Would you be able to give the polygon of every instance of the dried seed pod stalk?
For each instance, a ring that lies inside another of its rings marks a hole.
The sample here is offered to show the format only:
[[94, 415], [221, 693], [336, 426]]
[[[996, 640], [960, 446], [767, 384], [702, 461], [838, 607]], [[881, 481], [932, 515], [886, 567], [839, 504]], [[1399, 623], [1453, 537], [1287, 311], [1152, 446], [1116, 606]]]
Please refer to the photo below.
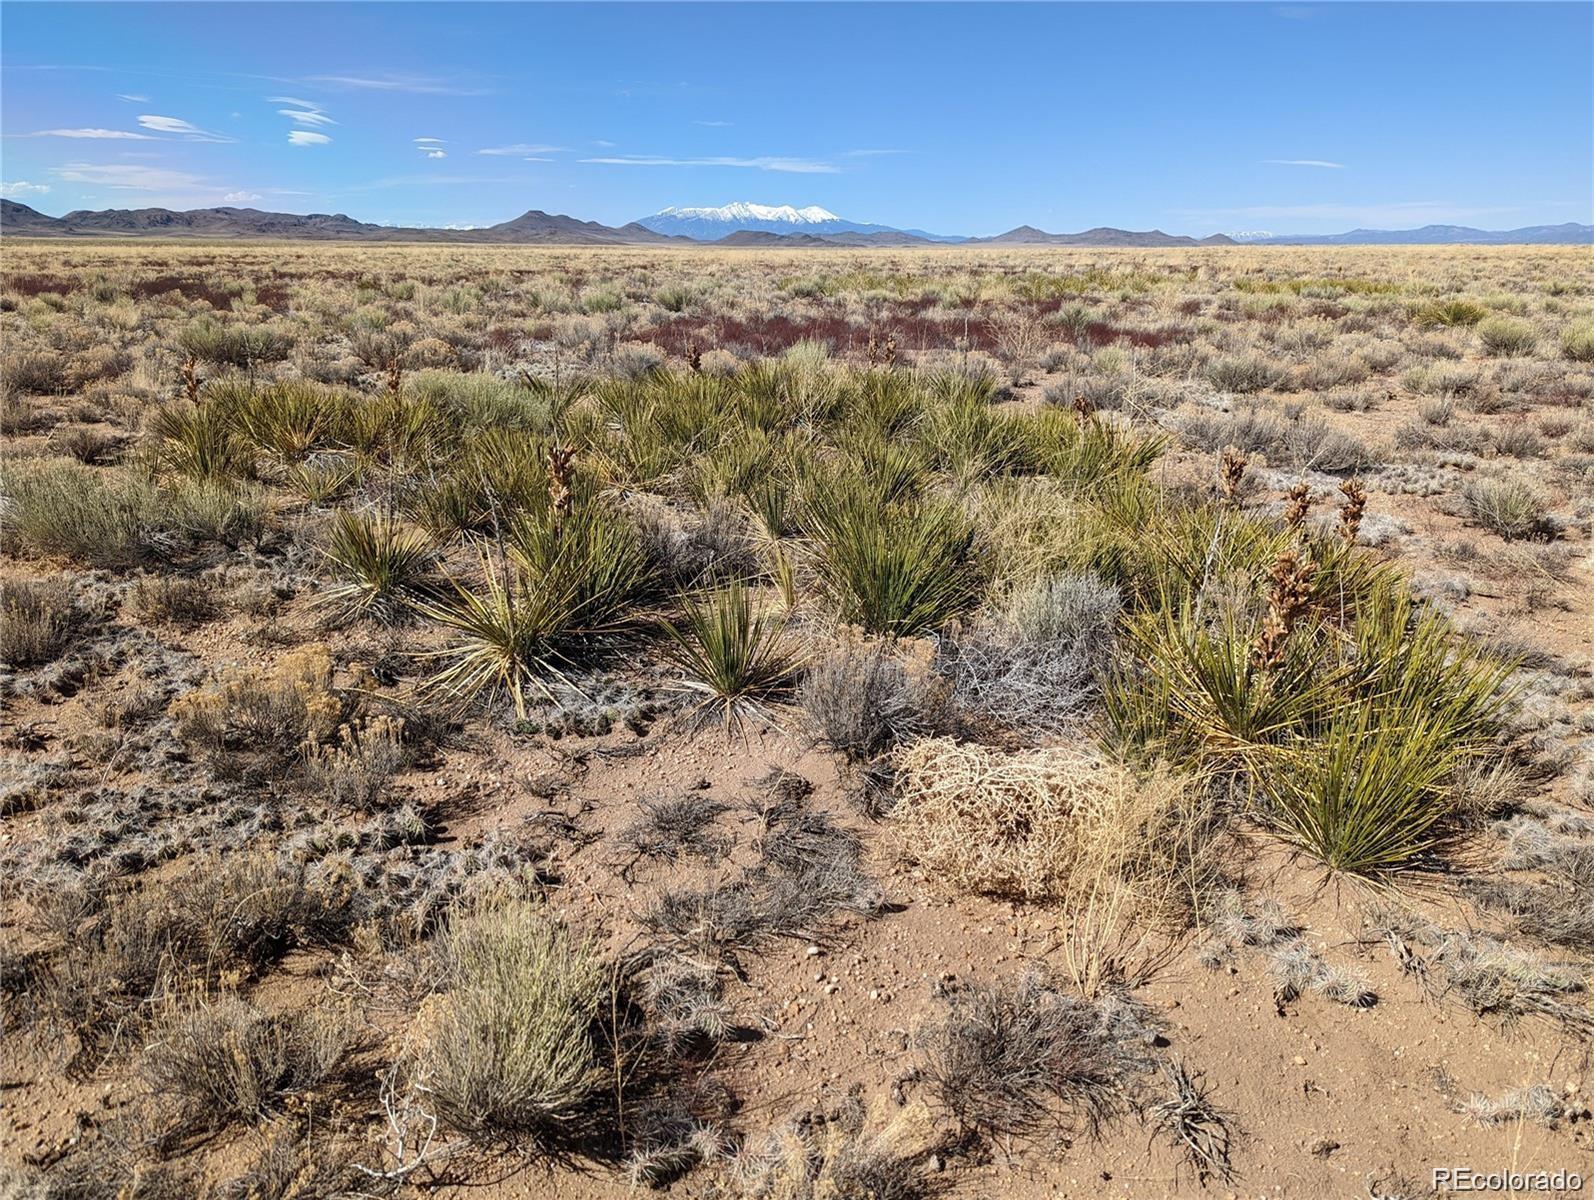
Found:
[[1268, 613], [1253, 650], [1253, 662], [1259, 669], [1268, 670], [1283, 662], [1285, 645], [1291, 632], [1310, 603], [1315, 564], [1303, 553], [1288, 549], [1277, 558], [1270, 572], [1271, 587], [1268, 598]]
[[556, 446], [549, 449], [547, 466], [549, 479], [548, 488], [551, 507], [557, 519], [568, 515], [573, 503], [573, 492], [571, 486], [573, 471], [574, 447], [562, 447]]
[[199, 397], [200, 383], [198, 372], [198, 359], [193, 355], [189, 355], [185, 360], [181, 369], [185, 398], [191, 403], [197, 403]]
[[1313, 503], [1310, 487], [1303, 481], [1292, 486], [1287, 493], [1288, 501], [1284, 515], [1287, 526], [1295, 532], [1301, 529]]
[[1230, 445], [1223, 448], [1219, 465], [1219, 484], [1222, 495], [1231, 506], [1238, 507], [1240, 499], [1240, 489], [1248, 459], [1236, 446]]
[[1365, 510], [1367, 497], [1365, 490], [1358, 480], [1351, 478], [1341, 484], [1340, 490], [1345, 498], [1339, 510], [1339, 530], [1341, 538], [1348, 544], [1354, 544], [1357, 539]]

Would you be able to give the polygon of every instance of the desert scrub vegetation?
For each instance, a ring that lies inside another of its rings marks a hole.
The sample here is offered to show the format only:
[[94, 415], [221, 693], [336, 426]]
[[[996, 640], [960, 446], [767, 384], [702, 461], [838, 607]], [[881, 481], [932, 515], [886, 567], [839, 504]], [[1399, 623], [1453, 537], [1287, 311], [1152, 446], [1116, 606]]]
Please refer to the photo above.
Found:
[[[0, 279], [0, 486], [3, 889], [5, 1048], [60, 1044], [60, 1060], [15, 1081], [26, 1106], [52, 1071], [133, 1095], [148, 1127], [88, 1126], [65, 1152], [23, 1129], [24, 1181], [67, 1194], [395, 1194], [579, 1166], [594, 1192], [674, 1182], [728, 1196], [913, 1196], [1003, 1189], [991, 1171], [1211, 1181], [1320, 1178], [1254, 1097], [1296, 1093], [1277, 1038], [1182, 990], [1218, 987], [1287, 1013], [1327, 1046], [1341, 1020], [1387, 1051], [1378, 994], [1408, 986], [1456, 1005], [1432, 1045], [1507, 1070], [1504, 1056], [1469, 1039], [1473, 1016], [1587, 1036], [1587, 831], [1579, 825], [1588, 790], [1575, 766], [1588, 693], [1568, 636], [1588, 612], [1575, 584], [1587, 537], [1590, 280], [1577, 248], [861, 251], [840, 256], [631, 249], [73, 243], [64, 259], [10, 238]], [[1417, 870], [1467, 914], [1451, 930], [1401, 920], [1333, 943], [1343, 888], [1270, 905], [1272, 881], [1317, 884], [1322, 864], [1399, 897]], [[1416, 1100], [1412, 1127], [1450, 1137], [1463, 1113]], [[1259, 1084], [1232, 1092], [1221, 1056], [1240, 1038]], [[1201, 1051], [1155, 1013], [1173, 995], [1200, 1028]], [[1261, 1124], [1282, 1165], [1248, 1151], [1241, 1125]], [[1497, 1111], [1536, 1121], [1538, 1099], [1502, 1097]], [[903, 1060], [894, 1080], [853, 1069], [887, 1055]]]

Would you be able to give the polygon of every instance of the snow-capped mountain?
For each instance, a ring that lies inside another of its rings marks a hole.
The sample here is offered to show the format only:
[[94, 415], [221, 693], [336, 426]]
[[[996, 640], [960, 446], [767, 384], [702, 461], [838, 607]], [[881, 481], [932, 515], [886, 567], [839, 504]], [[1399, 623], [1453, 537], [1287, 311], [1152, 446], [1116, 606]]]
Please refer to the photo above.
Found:
[[736, 202], [718, 207], [668, 207], [635, 223], [657, 233], [690, 238], [702, 241], [715, 241], [738, 232], [758, 232], [780, 234], [806, 234], [819, 236], [848, 233], [868, 234], [905, 232], [932, 240], [956, 241], [963, 239], [932, 235], [913, 230], [899, 230], [895, 227], [849, 221], [819, 206], [765, 205], [747, 202]]

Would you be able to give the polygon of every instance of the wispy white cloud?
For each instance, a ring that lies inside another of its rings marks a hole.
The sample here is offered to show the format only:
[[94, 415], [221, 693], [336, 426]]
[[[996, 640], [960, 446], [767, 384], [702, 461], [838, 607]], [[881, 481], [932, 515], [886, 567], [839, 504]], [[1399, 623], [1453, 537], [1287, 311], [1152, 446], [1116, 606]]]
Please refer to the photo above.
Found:
[[278, 109], [278, 115], [283, 116], [296, 123], [307, 126], [319, 126], [334, 125], [338, 123], [323, 112], [309, 110], [287, 109]]
[[434, 137], [417, 137], [412, 139], [413, 142], [419, 144], [445, 144], [445, 140]]
[[154, 132], [178, 136], [190, 141], [215, 142], [232, 142], [236, 139], [201, 128], [186, 120], [169, 116], [147, 114], [138, 116], [139, 126]]
[[233, 191], [225, 194], [222, 199], [228, 203], [246, 203], [259, 201], [263, 199], [262, 194], [246, 191]]
[[289, 144], [293, 146], [310, 146], [330, 144], [332, 140], [329, 136], [321, 133], [297, 129], [289, 131], [287, 136]]
[[147, 134], [130, 131], [98, 128], [63, 128], [38, 131], [24, 136], [33, 137], [52, 137], [76, 139], [133, 140], [155, 140]]
[[265, 101], [274, 104], [285, 104], [300, 109], [320, 111], [322, 106], [317, 102], [290, 96], [268, 96]]
[[444, 150], [436, 148], [430, 149], [422, 147], [425, 152], [425, 157], [429, 159], [438, 160], [447, 158], [447, 154]]
[[151, 100], [149, 96], [140, 94], [117, 94], [116, 98], [125, 102], [140, 103], [147, 103]]
[[593, 141], [592, 145], [596, 147], [606, 149], [615, 147], [616, 143], [606, 140], [599, 139]]
[[721, 128], [730, 127], [733, 123], [723, 120], [694, 120], [692, 123], [699, 126], [711, 128]]
[[202, 178], [188, 172], [156, 167], [130, 164], [103, 164], [69, 163], [53, 170], [62, 181], [121, 189], [155, 191], [187, 191], [203, 187], [205, 182]]
[[810, 174], [839, 174], [841, 169], [833, 164], [815, 160], [777, 156], [734, 157], [726, 156], [698, 157], [675, 157], [644, 155], [622, 155], [584, 158], [579, 161], [589, 164], [660, 167], [715, 167], [749, 169], [785, 173]]
[[415, 76], [381, 74], [377, 75], [321, 75], [308, 77], [307, 82], [342, 88], [440, 95], [473, 96], [490, 94], [490, 89], [462, 85], [443, 79]]
[[1345, 169], [1345, 164], [1333, 161], [1310, 159], [1269, 159], [1263, 160], [1265, 164], [1328, 169]]
[[0, 182], [0, 195], [9, 198], [19, 198], [47, 194], [51, 190], [48, 184], [38, 184], [27, 181], [14, 181], [12, 182]]
[[475, 151], [479, 155], [513, 157], [523, 157], [562, 153], [567, 149], [563, 146], [539, 144], [511, 144], [500, 146], [484, 148]]

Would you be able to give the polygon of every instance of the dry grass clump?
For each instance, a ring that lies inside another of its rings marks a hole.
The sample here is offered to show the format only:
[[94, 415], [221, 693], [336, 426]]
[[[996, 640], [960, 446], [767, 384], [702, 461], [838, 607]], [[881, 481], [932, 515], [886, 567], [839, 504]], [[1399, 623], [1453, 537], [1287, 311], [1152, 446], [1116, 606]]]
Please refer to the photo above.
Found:
[[247, 976], [297, 946], [337, 943], [368, 913], [359, 890], [351, 881], [309, 873], [303, 864], [256, 853], [203, 861], [174, 879], [106, 900], [97, 893], [74, 890], [35, 896], [35, 916], [64, 943], [43, 960], [32, 1000], [38, 1016], [54, 1028], [79, 1040], [72, 1064], [80, 1068], [112, 1050], [125, 1035], [140, 1028], [181, 985], [218, 982], [225, 971]]
[[535, 901], [496, 896], [457, 914], [443, 941], [441, 950], [447, 985], [422, 1055], [422, 1070], [439, 1115], [451, 1128], [489, 1139], [521, 1141], [538, 1153], [560, 1153], [587, 1133], [593, 1105], [607, 1083], [595, 1029], [610, 989], [607, 971], [592, 949]]
[[25, 668], [53, 662], [82, 637], [89, 615], [76, 604], [73, 587], [67, 580], [58, 578], [44, 581], [0, 581], [0, 664], [13, 668]]
[[923, 1072], [935, 1108], [949, 1116], [963, 1133], [988, 1138], [1036, 1135], [1051, 1127], [1094, 1135], [1105, 1122], [1127, 1110], [1140, 1090], [1143, 1076], [1155, 1068], [1154, 1031], [1147, 1011], [1125, 996], [1112, 994], [1093, 1002], [1054, 988], [1042, 976], [1030, 973], [1016, 981], [959, 987], [949, 993], [947, 1015], [921, 1037], [927, 1058]]
[[403, 720], [392, 716], [376, 715], [359, 722], [339, 726], [336, 743], [311, 741], [307, 748], [305, 770], [308, 781], [339, 808], [370, 809], [378, 806], [390, 781], [409, 762], [410, 750], [405, 744]]
[[923, 1103], [913, 1103], [889, 1115], [871, 1114], [862, 1103], [855, 1100], [840, 1105], [835, 1112], [812, 1112], [738, 1148], [727, 1169], [729, 1192], [746, 1200], [921, 1200], [943, 1189], [928, 1170], [927, 1160], [939, 1141], [931, 1113]]
[[1472, 521], [1508, 541], [1545, 537], [1551, 531], [1547, 521], [1548, 503], [1542, 493], [1530, 483], [1520, 479], [1501, 479], [1470, 482], [1462, 488], [1461, 497], [1467, 514]]
[[1155, 1130], [1181, 1150], [1196, 1172], [1198, 1182], [1204, 1185], [1212, 1177], [1229, 1184], [1236, 1177], [1231, 1159], [1232, 1142], [1231, 1115], [1216, 1106], [1212, 1099], [1212, 1089], [1199, 1072], [1192, 1072], [1181, 1062], [1169, 1061], [1162, 1064], [1167, 1093], [1149, 1107], [1148, 1114]]
[[941, 738], [922, 740], [894, 752], [897, 827], [905, 852], [932, 877], [964, 890], [1029, 899], [1077, 897], [1102, 885], [1104, 877], [1125, 888], [1151, 913], [1179, 904], [1181, 892], [1186, 899], [1208, 851], [1209, 810], [1199, 783], [1162, 770], [1140, 775], [1089, 750], [1056, 747], [1013, 753]]
[[140, 1072], [156, 1098], [172, 1103], [172, 1126], [186, 1130], [212, 1128], [234, 1121], [258, 1122], [279, 1111], [293, 1098], [322, 1086], [340, 1069], [354, 1044], [354, 1023], [348, 1012], [316, 1008], [275, 1017], [259, 1011], [233, 996], [210, 1000], [200, 999], [178, 1004], [154, 1028], [140, 1060]]

